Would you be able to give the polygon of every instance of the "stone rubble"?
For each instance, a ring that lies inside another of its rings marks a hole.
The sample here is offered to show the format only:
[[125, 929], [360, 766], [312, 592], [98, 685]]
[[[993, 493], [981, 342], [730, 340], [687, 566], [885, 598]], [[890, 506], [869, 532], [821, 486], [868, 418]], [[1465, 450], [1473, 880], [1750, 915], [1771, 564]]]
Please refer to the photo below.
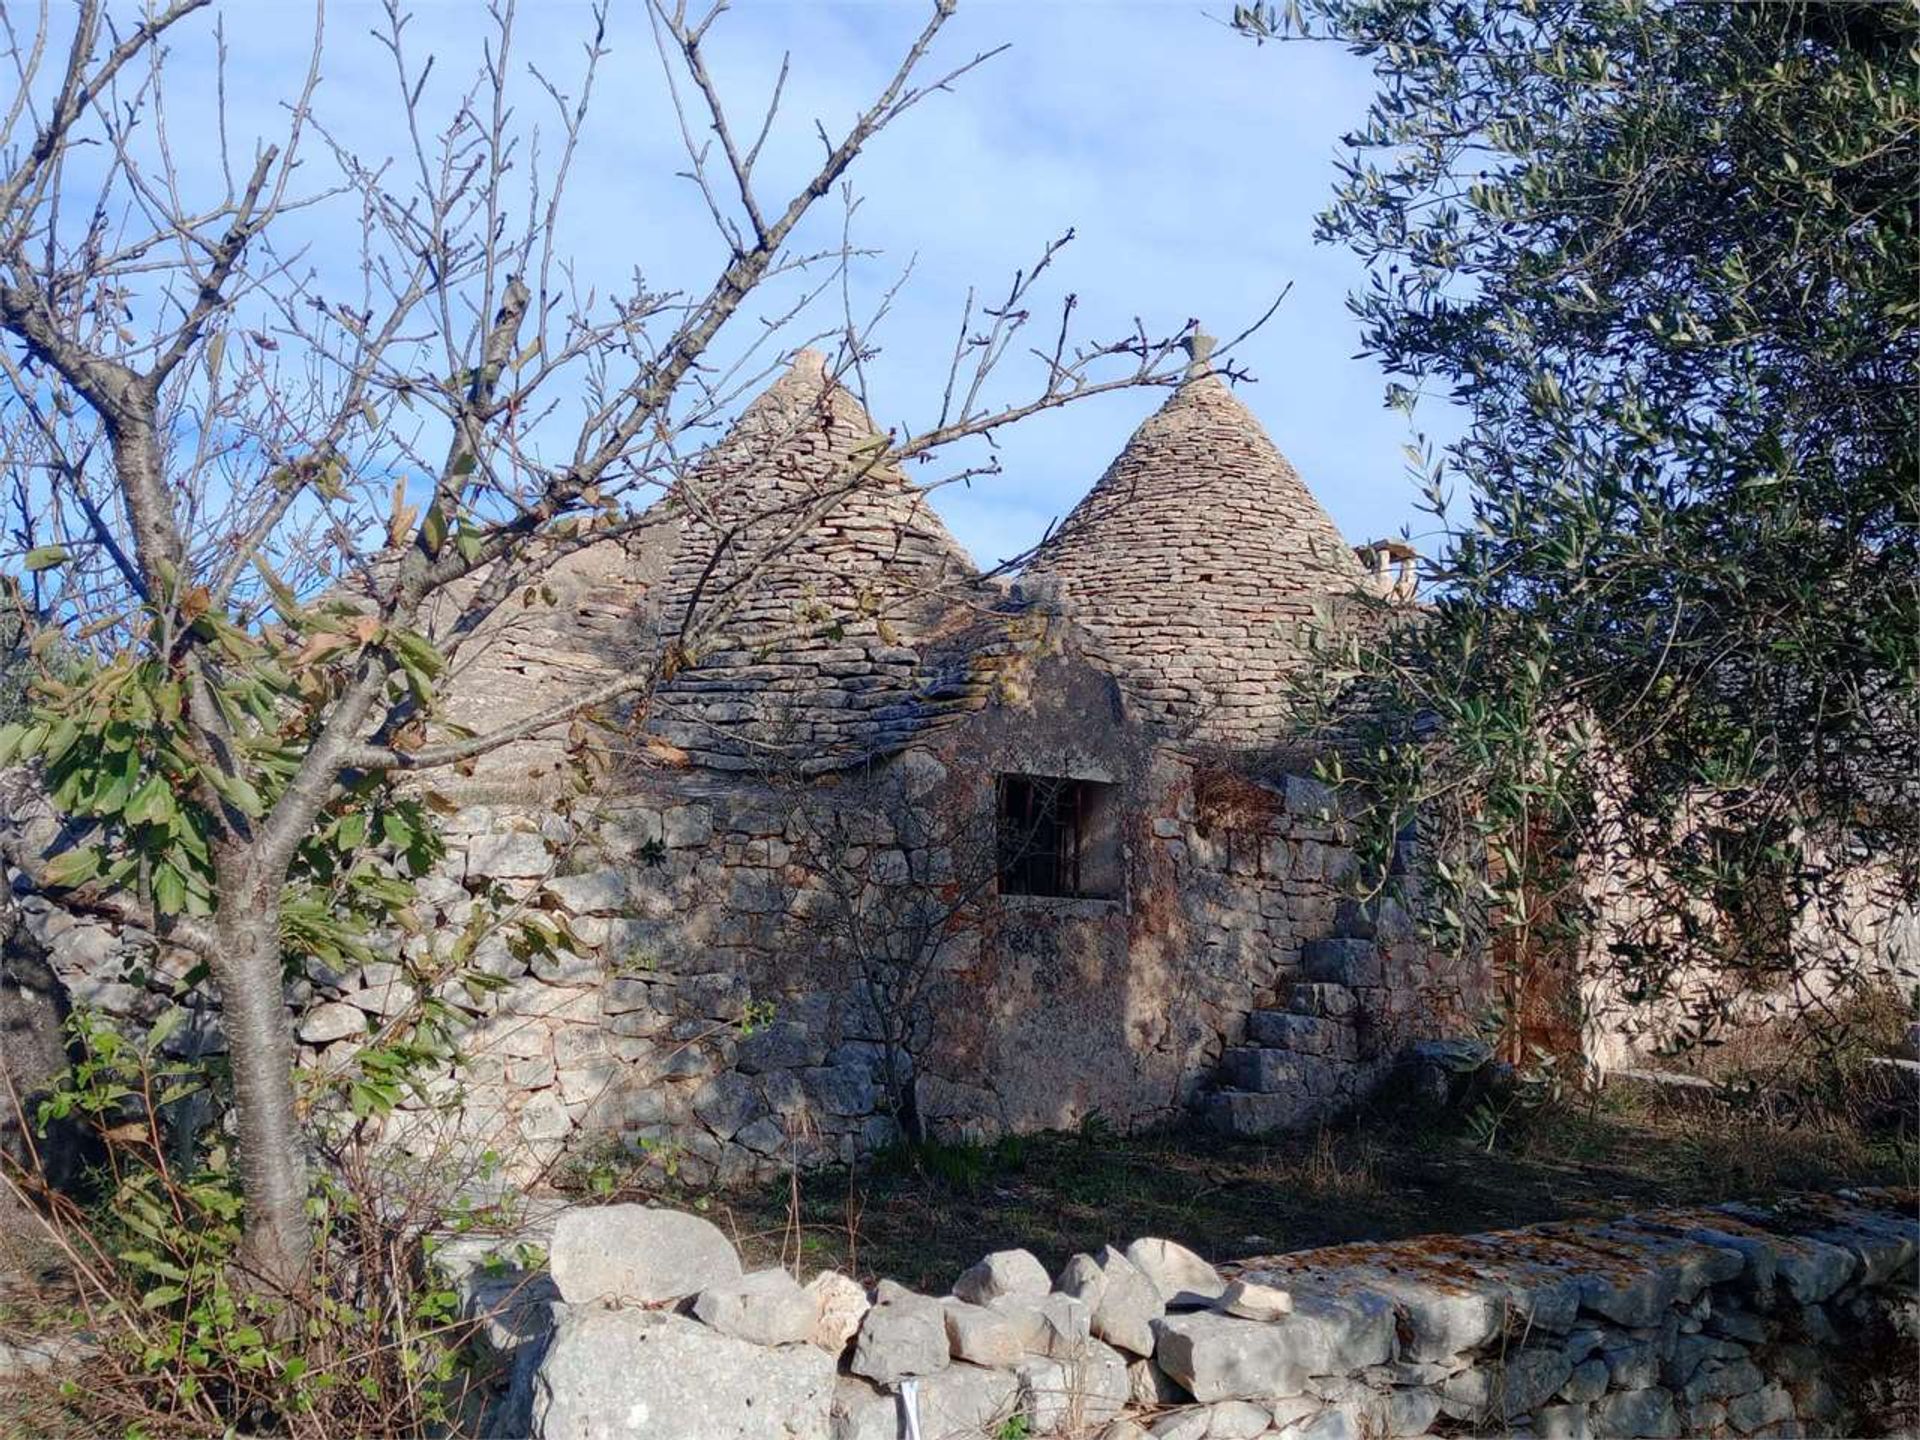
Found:
[[1604, 1225], [1541, 1225], [1513, 1232], [1343, 1247], [1242, 1261], [1223, 1274], [1191, 1250], [1159, 1237], [1072, 1258], [1052, 1283], [1027, 1251], [999, 1251], [968, 1271], [943, 1298], [882, 1281], [869, 1300], [853, 1281], [828, 1273], [801, 1287], [781, 1270], [741, 1274], [737, 1255], [705, 1222], [629, 1205], [568, 1211], [556, 1225], [553, 1261], [559, 1296], [536, 1307], [552, 1328], [537, 1366], [515, 1368], [530, 1426], [539, 1440], [1000, 1440], [1009, 1435], [1091, 1440], [1373, 1440], [1465, 1431], [1565, 1440], [1695, 1436], [1804, 1436], [1848, 1433], [1847, 1399], [1835, 1385], [1840, 1355], [1890, 1343], [1911, 1362], [1920, 1339], [1920, 1191], [1867, 1189], [1776, 1202], [1657, 1211]]

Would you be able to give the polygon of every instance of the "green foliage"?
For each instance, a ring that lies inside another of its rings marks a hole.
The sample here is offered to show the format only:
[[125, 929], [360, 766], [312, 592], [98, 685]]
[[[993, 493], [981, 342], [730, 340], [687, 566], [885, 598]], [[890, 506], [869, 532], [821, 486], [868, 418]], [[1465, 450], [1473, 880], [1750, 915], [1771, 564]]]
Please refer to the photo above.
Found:
[[1259, 38], [1333, 38], [1373, 63], [1380, 92], [1349, 148], [1321, 233], [1369, 263], [1370, 282], [1350, 303], [1400, 405], [1439, 391], [1465, 409], [1466, 435], [1442, 453], [1411, 451], [1440, 531], [1428, 610], [1414, 623], [1385, 622], [1326, 657], [1314, 719], [1351, 742], [1327, 770], [1369, 809], [1377, 880], [1418, 816], [1440, 930], [1515, 960], [1585, 945], [1596, 932], [1596, 874], [1634, 921], [1608, 932], [1606, 960], [1626, 997], [1663, 1008], [1676, 1041], [1707, 1038], [1748, 981], [1778, 986], [1820, 961], [1801, 941], [1876, 886], [1883, 902], [1913, 892], [1915, 777], [1920, 761], [1920, 255], [1913, 178], [1920, 170], [1920, 12], [1910, 5], [1765, 3], [1707, 6], [1633, 0], [1308, 0], [1238, 8], [1238, 26]]
[[[217, 842], [272, 811], [306, 756], [319, 715], [316, 706], [335, 684], [315, 668], [366, 629], [362, 618], [343, 608], [300, 612], [302, 626], [248, 634], [208, 610], [196, 619], [227, 663], [211, 672], [205, 691], [233, 742], [225, 754], [211, 755], [195, 744], [186, 681], [157, 645], [135, 647], [78, 674], [40, 667], [19, 718], [0, 727], [0, 764], [38, 761], [50, 798], [63, 815], [91, 824], [87, 840], [53, 859], [46, 878], [60, 887], [100, 886], [132, 891], [163, 917], [211, 915], [215, 908]], [[423, 800], [398, 794], [378, 775], [347, 781], [301, 846], [281, 900], [283, 963], [295, 974], [309, 957], [337, 966], [373, 959], [364, 939], [374, 925], [400, 923], [414, 892], [411, 882], [441, 854], [442, 844]], [[395, 637], [411, 683], [424, 684], [439, 662], [418, 637]]]
[[75, 1267], [84, 1322], [100, 1348], [85, 1380], [62, 1382], [63, 1403], [77, 1419], [107, 1433], [179, 1436], [233, 1433], [449, 1435], [463, 1397], [463, 1354], [473, 1327], [459, 1315], [459, 1297], [428, 1265], [432, 1239], [408, 1226], [460, 1222], [413, 1197], [367, 1189], [368, 1169], [346, 1165], [330, 1172], [308, 1204], [318, 1246], [309, 1289], [285, 1296], [252, 1284], [241, 1260], [244, 1207], [239, 1180], [219, 1139], [182, 1149], [167, 1129], [167, 1110], [220, 1078], [202, 1063], [170, 1059], [165, 1051], [183, 1013], [175, 1010], [137, 1043], [81, 1011], [69, 1025], [78, 1061], [40, 1111], [41, 1124], [56, 1118], [84, 1121], [105, 1152], [92, 1203], [83, 1208], [56, 1197], [49, 1223], [62, 1246], [85, 1262]]

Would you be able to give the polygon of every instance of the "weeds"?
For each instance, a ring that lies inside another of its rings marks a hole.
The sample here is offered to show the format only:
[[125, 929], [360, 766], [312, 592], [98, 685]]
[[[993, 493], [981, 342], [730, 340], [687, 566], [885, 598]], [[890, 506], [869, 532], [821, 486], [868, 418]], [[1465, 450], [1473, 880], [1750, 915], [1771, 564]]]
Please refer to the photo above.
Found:
[[480, 1318], [462, 1316], [460, 1294], [432, 1262], [442, 1238], [490, 1218], [451, 1201], [446, 1184], [401, 1172], [354, 1138], [328, 1155], [308, 1205], [317, 1238], [314, 1267], [302, 1290], [288, 1295], [258, 1283], [241, 1262], [242, 1195], [219, 1130], [182, 1140], [166, 1132], [164, 1116], [208, 1083], [203, 1063], [170, 1061], [159, 1051], [160, 1033], [137, 1043], [81, 1015], [72, 1027], [80, 1058], [37, 1117], [79, 1119], [99, 1139], [103, 1158], [76, 1199], [41, 1184], [37, 1157], [4, 1180], [35, 1212], [65, 1282], [15, 1310], [22, 1331], [86, 1336], [84, 1357], [61, 1373], [14, 1377], [9, 1433], [137, 1436], [158, 1440], [238, 1433], [332, 1440], [458, 1436], [479, 1405], [476, 1340]]

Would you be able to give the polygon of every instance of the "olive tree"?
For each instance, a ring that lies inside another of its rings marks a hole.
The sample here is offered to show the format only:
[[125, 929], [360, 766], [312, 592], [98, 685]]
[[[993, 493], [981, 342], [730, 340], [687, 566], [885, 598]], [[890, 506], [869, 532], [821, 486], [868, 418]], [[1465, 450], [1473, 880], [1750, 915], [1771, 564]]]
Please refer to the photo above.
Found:
[[1707, 1037], [1752, 989], [1786, 990], [1818, 1004], [1833, 980], [1864, 979], [1863, 949], [1811, 943], [1866, 914], [1912, 905], [1920, 837], [1913, 783], [1920, 770], [1920, 268], [1913, 176], [1920, 167], [1919, 14], [1911, 5], [1643, 0], [1294, 0], [1237, 7], [1232, 21], [1254, 39], [1339, 44], [1372, 66], [1378, 95], [1350, 136], [1319, 234], [1365, 260], [1370, 278], [1349, 304], [1399, 406], [1452, 401], [1465, 426], [1456, 444], [1411, 447], [1431, 523], [1426, 610], [1328, 652], [1316, 718], [1360, 734], [1330, 767], [1373, 807], [1378, 855], [1414, 815], [1460, 842], [1426, 847], [1440, 918], [1493, 944], [1595, 946], [1615, 988], [1663, 1013], [1680, 1039]]

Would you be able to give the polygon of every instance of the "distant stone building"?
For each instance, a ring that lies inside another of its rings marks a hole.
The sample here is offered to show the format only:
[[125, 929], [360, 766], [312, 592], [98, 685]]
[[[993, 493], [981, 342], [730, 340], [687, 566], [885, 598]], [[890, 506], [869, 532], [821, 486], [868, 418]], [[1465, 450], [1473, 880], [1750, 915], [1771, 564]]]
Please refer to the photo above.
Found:
[[[580, 796], [563, 740], [534, 740], [488, 757], [463, 780], [441, 919], [449, 931], [468, 920], [475, 893], [504, 891], [566, 917], [579, 954], [519, 961], [503, 936], [481, 946], [496, 988], [456, 1001], [475, 1010], [461, 1133], [513, 1138], [537, 1161], [598, 1136], [642, 1141], [696, 1177], [857, 1153], [912, 1130], [972, 1136], [1101, 1120], [1124, 1129], [1197, 1108], [1243, 1133], [1310, 1123], [1353, 1103], [1409, 1039], [1460, 1029], [1476, 1001], [1473, 979], [1443, 972], [1408, 932], [1339, 899], [1348, 853], [1320, 788], [1302, 776], [1258, 781], [1250, 761], [1282, 739], [1286, 685], [1313, 628], [1372, 585], [1370, 573], [1222, 377], [1198, 363], [1012, 582], [981, 575], [909, 479], [865, 466], [883, 448], [871, 420], [815, 354], [803, 354], [657, 509], [658, 525], [567, 558], [550, 582], [554, 603], [520, 609], [462, 650], [450, 717], [483, 727], [535, 712], [665, 653], [673, 672], [631, 722], [587, 739], [609, 768]], [[718, 606], [725, 623], [685, 654], [685, 620]], [[350, 976], [332, 1004], [365, 993]]]

